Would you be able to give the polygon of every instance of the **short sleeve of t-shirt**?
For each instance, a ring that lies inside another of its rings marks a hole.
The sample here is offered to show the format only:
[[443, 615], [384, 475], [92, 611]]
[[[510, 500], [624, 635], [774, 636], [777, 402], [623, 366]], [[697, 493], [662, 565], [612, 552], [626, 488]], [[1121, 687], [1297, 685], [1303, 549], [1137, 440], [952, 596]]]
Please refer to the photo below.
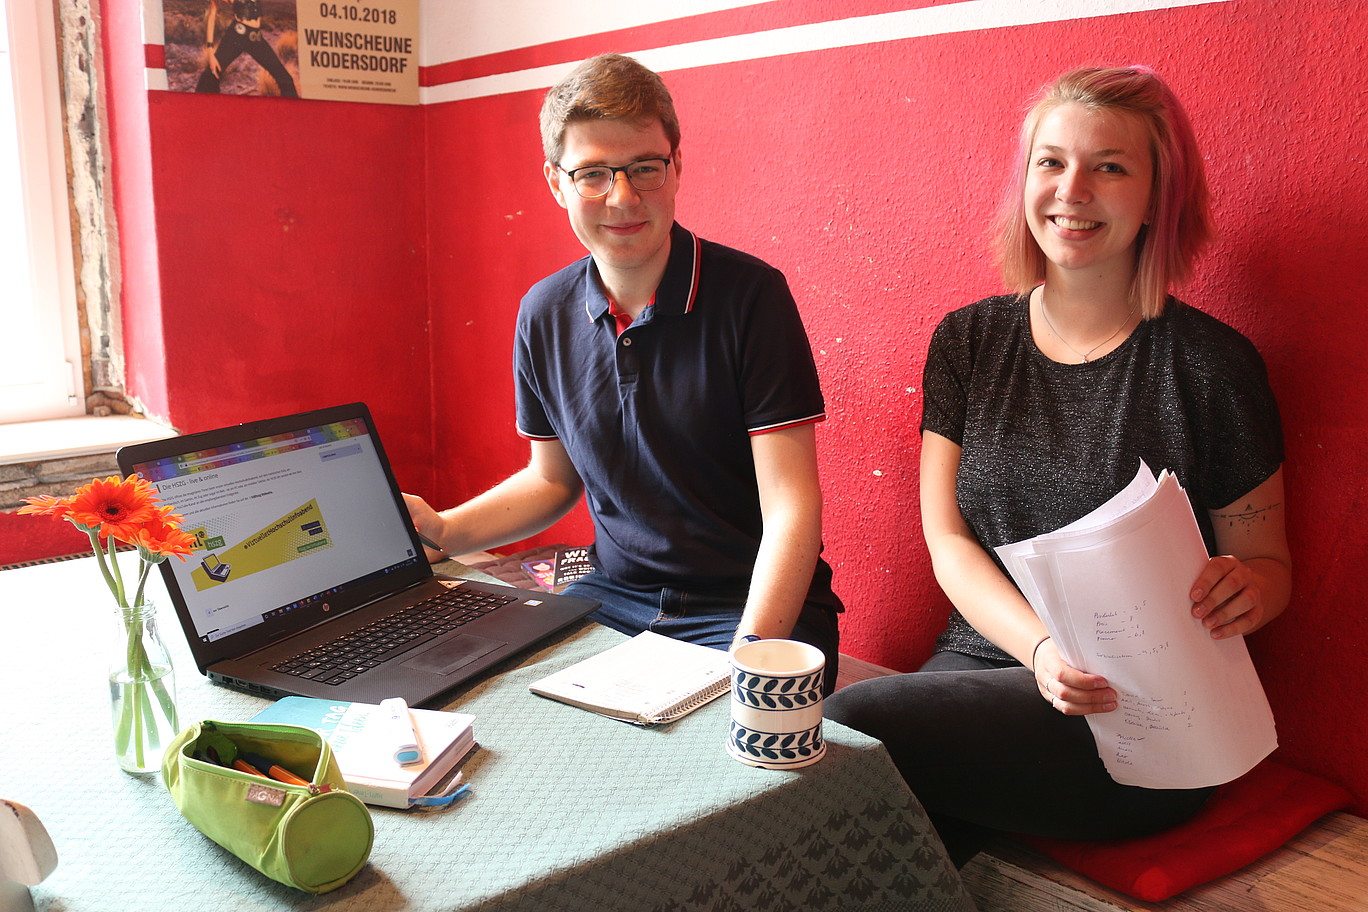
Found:
[[1266, 365], [1254, 345], [1237, 331], [1190, 307], [1176, 305], [1172, 308], [1174, 324], [1174, 383], [1182, 388], [1184, 400], [1190, 402], [1193, 413], [1205, 416], [1206, 426], [1194, 438], [1200, 487], [1207, 509], [1225, 508], [1268, 478], [1285, 459], [1280, 411], [1268, 380]]
[[972, 324], [972, 314], [966, 309], [953, 313], [942, 320], [934, 332], [929, 347], [923, 374], [923, 407], [921, 430], [934, 432], [957, 444], [961, 443], [965, 420], [968, 380], [972, 362], [973, 345], [967, 334]]
[[546, 385], [553, 381], [539, 368], [548, 352], [594, 344], [592, 324], [584, 310], [589, 261], [583, 258], [575, 263], [535, 284], [523, 298], [517, 317], [513, 350], [513, 366], [517, 431], [521, 436], [535, 440], [555, 439], [560, 436], [545, 404], [554, 397]]
[[744, 320], [739, 326], [740, 365], [744, 415], [747, 432], [753, 435], [820, 420], [824, 417], [824, 402], [817, 371], [806, 332], [786, 280], [778, 270], [766, 269], [757, 275], [760, 286], [752, 297]]
[[513, 357], [513, 367], [515, 387], [516, 426], [519, 434], [530, 439], [539, 440], [555, 439], [558, 435], [550, 423], [537, 389], [533, 374], [529, 367], [531, 363], [528, 341], [520, 319], [515, 339]]

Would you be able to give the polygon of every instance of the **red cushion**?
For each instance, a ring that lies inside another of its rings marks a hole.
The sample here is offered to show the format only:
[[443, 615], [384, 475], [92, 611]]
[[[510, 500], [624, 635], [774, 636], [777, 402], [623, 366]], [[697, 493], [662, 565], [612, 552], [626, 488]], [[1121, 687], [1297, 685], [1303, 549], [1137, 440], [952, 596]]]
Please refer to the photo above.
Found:
[[1148, 837], [1102, 842], [1072, 841], [1023, 836], [1019, 838], [1062, 864], [1103, 885], [1144, 901], [1159, 901], [1240, 869], [1285, 844], [1320, 816], [1351, 804], [1351, 793], [1332, 782], [1265, 760], [1244, 776], [1217, 789], [1196, 817], [1177, 827]]

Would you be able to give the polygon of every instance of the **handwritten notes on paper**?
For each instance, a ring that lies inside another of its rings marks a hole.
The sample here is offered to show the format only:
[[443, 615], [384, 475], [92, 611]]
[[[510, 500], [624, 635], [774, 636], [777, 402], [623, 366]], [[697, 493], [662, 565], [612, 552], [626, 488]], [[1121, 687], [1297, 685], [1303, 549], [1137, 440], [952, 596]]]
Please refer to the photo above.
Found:
[[1224, 783], [1244, 774], [1277, 745], [1273, 716], [1242, 637], [1217, 640], [1191, 614], [1188, 593], [1208, 557], [1187, 496], [1172, 474], [1163, 471], [1157, 480], [1143, 461], [1134, 480], [1102, 507], [1058, 531], [996, 549], [1002, 561], [1055, 640], [1063, 658], [1072, 666], [1104, 676], [1120, 696], [1117, 711], [1087, 715], [1100, 755], [1112, 777], [1121, 784], [1155, 788], [1196, 788]]

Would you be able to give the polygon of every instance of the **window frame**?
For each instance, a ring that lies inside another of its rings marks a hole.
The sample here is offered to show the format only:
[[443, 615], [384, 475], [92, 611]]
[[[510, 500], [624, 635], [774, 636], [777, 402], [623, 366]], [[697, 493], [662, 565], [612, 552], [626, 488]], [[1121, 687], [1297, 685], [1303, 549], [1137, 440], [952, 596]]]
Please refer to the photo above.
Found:
[[43, 364], [38, 382], [0, 388], [0, 424], [86, 415], [85, 378], [88, 373], [82, 351], [70, 209], [73, 200], [68, 180], [62, 83], [62, 58], [53, 6], [41, 0], [2, 0], [8, 29], [8, 51], [13, 75], [24, 209], [21, 219], [28, 238], [38, 339], [15, 340], [15, 344], [39, 345]]

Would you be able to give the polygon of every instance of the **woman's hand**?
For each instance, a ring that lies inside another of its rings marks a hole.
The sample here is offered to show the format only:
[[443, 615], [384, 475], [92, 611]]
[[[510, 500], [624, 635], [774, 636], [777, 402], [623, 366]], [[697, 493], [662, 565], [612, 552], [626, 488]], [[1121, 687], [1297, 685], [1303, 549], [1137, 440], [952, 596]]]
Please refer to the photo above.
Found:
[[1262, 625], [1265, 619], [1265, 602], [1258, 578], [1244, 562], [1230, 554], [1210, 558], [1194, 584], [1190, 594], [1193, 616], [1199, 619], [1216, 640], [1248, 633]]
[[1288, 605], [1291, 593], [1292, 565], [1285, 529], [1283, 470], [1279, 469], [1260, 485], [1225, 508], [1210, 512], [1218, 555], [1209, 559], [1190, 591], [1193, 616], [1199, 619], [1215, 640], [1252, 633], [1276, 618]]
[[1034, 658], [1034, 672], [1037, 686], [1042, 698], [1050, 702], [1053, 708], [1066, 715], [1082, 715], [1115, 711], [1117, 707], [1117, 695], [1103, 677], [1080, 671], [1064, 662], [1051, 637], [1037, 645]]

